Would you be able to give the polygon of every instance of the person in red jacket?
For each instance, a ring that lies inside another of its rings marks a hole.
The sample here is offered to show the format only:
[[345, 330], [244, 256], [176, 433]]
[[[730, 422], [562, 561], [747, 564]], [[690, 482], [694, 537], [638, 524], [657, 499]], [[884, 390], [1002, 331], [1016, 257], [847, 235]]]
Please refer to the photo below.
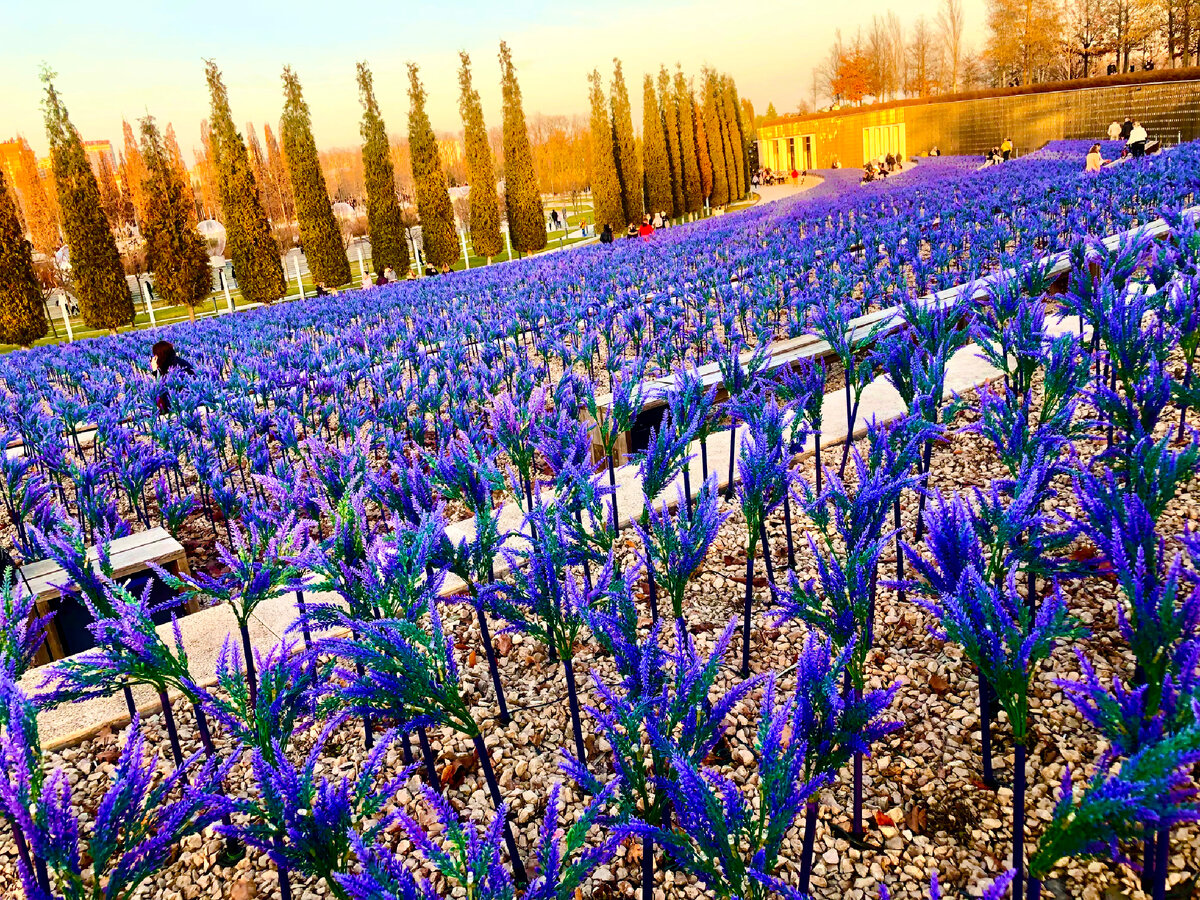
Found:
[[643, 216], [643, 222], [638, 230], [638, 235], [642, 240], [646, 240], [653, 234], [655, 230], [648, 216]]

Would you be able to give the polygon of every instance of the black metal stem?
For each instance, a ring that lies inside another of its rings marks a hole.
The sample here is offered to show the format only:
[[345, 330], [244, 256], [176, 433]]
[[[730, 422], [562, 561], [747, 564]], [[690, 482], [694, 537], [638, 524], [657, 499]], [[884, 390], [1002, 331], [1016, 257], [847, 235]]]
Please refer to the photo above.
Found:
[[[472, 737], [495, 809], [499, 810], [504, 804], [492, 766], [487, 748], [482, 736], [477, 734]], [[505, 815], [504, 834], [514, 878], [518, 885], [524, 885], [528, 883], [526, 871], [520, 857], [510, 821]]]
[[750, 673], [749, 660], [752, 603], [752, 595], [754, 564], [754, 557], [753, 548], [747, 550], [747, 559], [742, 630], [743, 645], [742, 662], [740, 673], [742, 678], [748, 678]]

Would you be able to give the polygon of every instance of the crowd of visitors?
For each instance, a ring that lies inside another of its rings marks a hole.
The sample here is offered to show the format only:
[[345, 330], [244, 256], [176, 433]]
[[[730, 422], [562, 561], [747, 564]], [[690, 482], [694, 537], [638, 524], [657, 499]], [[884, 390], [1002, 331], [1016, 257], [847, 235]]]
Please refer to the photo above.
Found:
[[904, 158], [902, 154], [893, 154], [889, 152], [865, 163], [863, 177], [861, 183], [864, 184], [885, 178], [889, 175], [903, 170], [903, 162]]
[[807, 177], [807, 169], [803, 173], [794, 169], [790, 172], [773, 170], [768, 167], [762, 167], [752, 174], [751, 183], [753, 187], [786, 184], [790, 180], [794, 182], [803, 177]]

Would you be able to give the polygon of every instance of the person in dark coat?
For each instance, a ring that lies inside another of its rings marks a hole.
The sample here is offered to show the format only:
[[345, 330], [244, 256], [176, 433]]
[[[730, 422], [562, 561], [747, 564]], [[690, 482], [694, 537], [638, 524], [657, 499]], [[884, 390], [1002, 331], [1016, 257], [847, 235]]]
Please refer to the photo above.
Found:
[[1119, 137], [1121, 141], [1128, 141], [1130, 135], [1133, 129], [1133, 123], [1129, 117], [1126, 117], [1120, 128]]
[[[150, 366], [151, 370], [157, 378], [162, 379], [173, 370], [178, 370], [187, 375], [194, 375], [194, 370], [190, 363], [178, 356], [172, 344], [167, 341], [159, 341], [153, 345]], [[168, 393], [165, 388], [160, 388], [156, 401], [156, 407], [160, 413], [165, 414], [169, 412], [171, 408]]]
[[614, 237], [611, 225], [606, 223], [603, 227], [600, 237], [600, 243], [605, 244], [612, 244]]

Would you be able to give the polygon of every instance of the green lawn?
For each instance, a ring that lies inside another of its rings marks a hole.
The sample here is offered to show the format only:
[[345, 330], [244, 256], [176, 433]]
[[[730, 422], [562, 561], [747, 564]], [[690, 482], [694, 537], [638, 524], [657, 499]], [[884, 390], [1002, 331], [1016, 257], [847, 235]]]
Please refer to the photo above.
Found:
[[[559, 200], [548, 200], [543, 204], [547, 215], [551, 209], [557, 209], [561, 215], [566, 208], [569, 232], [560, 229], [548, 231], [545, 253], [595, 240], [593, 209], [589, 199], [573, 204]], [[188, 309], [182, 306], [165, 306], [160, 299], [154, 306], [155, 323], [160, 326], [189, 320]], [[196, 318], [227, 314], [227, 304], [223, 290], [207, 296], [196, 308]], [[66, 340], [67, 334], [61, 317], [56, 311], [52, 316], [51, 331], [36, 346], [56, 344]], [[73, 339], [78, 340], [100, 336], [108, 332], [87, 328], [79, 317], [71, 319]], [[151, 327], [150, 317], [139, 297], [134, 304], [137, 311], [134, 324], [119, 331], [139, 330]], [[357, 253], [350, 257], [352, 282], [338, 287], [340, 291], [359, 288], [361, 276]], [[287, 301], [299, 300], [294, 272], [287, 272]], [[468, 239], [469, 268], [478, 268], [487, 264], [486, 259], [475, 254]], [[302, 277], [306, 299], [315, 296], [315, 283], [310, 273], [305, 273]], [[753, 205], [760, 198], [753, 194], [747, 200], [728, 206], [727, 210], [732, 211]], [[242, 308], [244, 301], [239, 289], [230, 289], [235, 311]], [[570, 232], [577, 232], [581, 222], [586, 219], [592, 231], [586, 239], [576, 233], [567, 237]], [[460, 259], [452, 268], [456, 271], [467, 269], [467, 261]], [[506, 261], [511, 257], [505, 253], [493, 259], [493, 264]], [[368, 274], [372, 272], [370, 256], [364, 255], [364, 263]], [[0, 343], [0, 354], [18, 348]], [[706, 210], [699, 218], [708, 218], [712, 213]], [[518, 258], [514, 251], [511, 258]]]

